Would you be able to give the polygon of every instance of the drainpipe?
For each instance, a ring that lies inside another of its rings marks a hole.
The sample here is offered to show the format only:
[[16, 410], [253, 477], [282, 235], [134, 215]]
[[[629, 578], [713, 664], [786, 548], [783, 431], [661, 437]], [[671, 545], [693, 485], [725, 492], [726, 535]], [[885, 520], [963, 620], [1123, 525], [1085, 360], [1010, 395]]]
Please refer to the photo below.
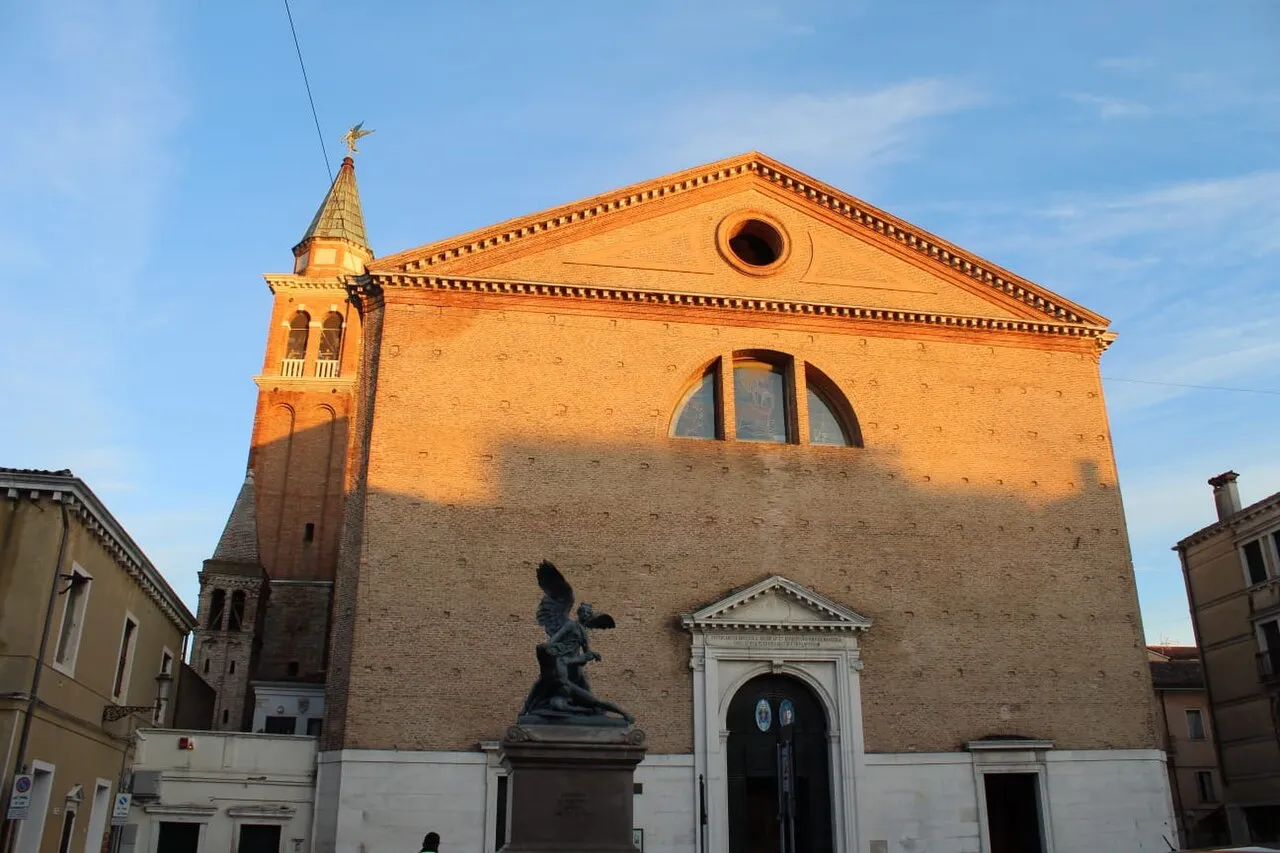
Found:
[[[16, 775], [22, 773], [26, 765], [26, 753], [34, 714], [39, 704], [38, 693], [44, 666], [54, 607], [57, 597], [70, 530], [67, 502], [68, 498], [64, 496], [60, 502], [62, 522], [62, 533], [47, 604], [44, 624], [34, 669], [13, 772]], [[10, 849], [14, 840], [13, 821], [6, 820], [3, 849]]]

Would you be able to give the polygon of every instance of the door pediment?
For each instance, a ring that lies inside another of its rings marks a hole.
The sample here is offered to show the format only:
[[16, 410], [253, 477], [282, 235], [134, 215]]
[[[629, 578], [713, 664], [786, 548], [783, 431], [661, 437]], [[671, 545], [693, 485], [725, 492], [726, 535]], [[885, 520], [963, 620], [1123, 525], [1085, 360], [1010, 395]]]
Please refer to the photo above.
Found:
[[782, 576], [774, 575], [681, 618], [682, 626], [695, 633], [722, 632], [786, 632], [853, 633], [870, 628], [871, 620], [836, 602]]

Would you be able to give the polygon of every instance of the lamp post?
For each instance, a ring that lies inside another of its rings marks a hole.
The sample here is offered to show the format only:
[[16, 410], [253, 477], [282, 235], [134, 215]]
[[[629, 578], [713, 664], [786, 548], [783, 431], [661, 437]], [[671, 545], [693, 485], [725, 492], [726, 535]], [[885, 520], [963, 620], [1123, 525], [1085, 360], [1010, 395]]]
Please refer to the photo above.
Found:
[[169, 698], [173, 677], [171, 673], [163, 670], [156, 676], [157, 688], [157, 694], [154, 703], [150, 705], [108, 705], [103, 708], [102, 723], [114, 722], [137, 713], [152, 712], [154, 717], [159, 715]]

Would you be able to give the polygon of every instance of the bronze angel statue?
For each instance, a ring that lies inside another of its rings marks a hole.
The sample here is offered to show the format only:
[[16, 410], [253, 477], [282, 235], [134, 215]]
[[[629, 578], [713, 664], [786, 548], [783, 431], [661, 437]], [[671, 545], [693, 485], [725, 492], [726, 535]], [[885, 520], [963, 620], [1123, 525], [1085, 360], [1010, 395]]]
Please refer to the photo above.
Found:
[[607, 614], [596, 614], [589, 603], [579, 604], [576, 621], [572, 616], [574, 590], [553, 563], [543, 560], [538, 568], [536, 577], [544, 594], [536, 614], [537, 623], [547, 632], [548, 640], [535, 648], [540, 675], [526, 700], [520, 722], [567, 723], [584, 723], [598, 725], [623, 725], [633, 722], [633, 717], [615, 705], [599, 699], [592, 694], [585, 670], [586, 663], [601, 660], [601, 656], [589, 647], [589, 629], [614, 629], [615, 621]]

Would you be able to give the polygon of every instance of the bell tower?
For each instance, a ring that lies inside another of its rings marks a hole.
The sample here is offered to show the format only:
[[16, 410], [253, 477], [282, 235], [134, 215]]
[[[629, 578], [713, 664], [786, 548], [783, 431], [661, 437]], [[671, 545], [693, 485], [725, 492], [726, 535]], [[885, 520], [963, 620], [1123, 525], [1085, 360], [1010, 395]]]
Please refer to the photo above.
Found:
[[327, 664], [327, 640], [346, 489], [347, 461], [361, 344], [361, 317], [348, 298], [347, 281], [362, 273], [373, 256], [368, 246], [352, 156], [347, 157], [293, 253], [293, 273], [264, 276], [274, 297], [262, 371], [255, 379], [259, 389], [249, 462], [254, 479], [261, 564], [270, 581], [271, 597], [261, 636], [261, 650], [252, 676], [256, 681], [323, 683]]

